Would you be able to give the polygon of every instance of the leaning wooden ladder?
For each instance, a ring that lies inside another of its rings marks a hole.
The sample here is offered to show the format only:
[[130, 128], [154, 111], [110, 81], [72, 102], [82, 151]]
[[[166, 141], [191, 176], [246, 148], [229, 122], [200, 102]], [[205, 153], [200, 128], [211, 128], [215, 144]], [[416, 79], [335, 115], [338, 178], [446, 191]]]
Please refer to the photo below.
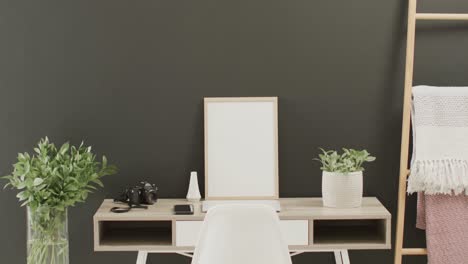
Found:
[[443, 21], [468, 20], [468, 14], [425, 13], [417, 13], [417, 0], [409, 0], [408, 19], [406, 61], [403, 114], [402, 129], [400, 167], [397, 221], [395, 251], [395, 264], [402, 264], [402, 255], [427, 255], [426, 248], [403, 248], [404, 224], [405, 214], [407, 179], [409, 175], [408, 163], [409, 159], [410, 134], [411, 120], [411, 104], [413, 81], [414, 59], [416, 25], [416, 21], [421, 20]]

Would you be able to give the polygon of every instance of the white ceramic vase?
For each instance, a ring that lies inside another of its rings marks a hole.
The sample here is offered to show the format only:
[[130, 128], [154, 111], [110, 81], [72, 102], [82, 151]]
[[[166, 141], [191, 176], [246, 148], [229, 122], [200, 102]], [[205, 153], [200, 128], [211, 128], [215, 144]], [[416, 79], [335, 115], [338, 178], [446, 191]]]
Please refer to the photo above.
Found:
[[193, 171], [190, 175], [190, 180], [189, 187], [187, 195], [187, 200], [193, 202], [200, 201], [201, 197], [201, 195], [199, 189], [197, 174], [197, 172]]
[[360, 207], [362, 203], [363, 189], [363, 175], [362, 171], [349, 173], [343, 173], [329, 172], [323, 171], [322, 178], [322, 192], [323, 204], [325, 207], [342, 208], [349, 208]]

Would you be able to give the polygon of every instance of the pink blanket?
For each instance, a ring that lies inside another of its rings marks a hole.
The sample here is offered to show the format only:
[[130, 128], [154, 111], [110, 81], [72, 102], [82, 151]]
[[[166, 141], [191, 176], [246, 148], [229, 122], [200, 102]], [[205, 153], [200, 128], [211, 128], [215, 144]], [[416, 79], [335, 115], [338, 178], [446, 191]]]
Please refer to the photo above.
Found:
[[428, 252], [428, 264], [463, 264], [468, 263], [468, 196], [462, 195], [426, 195], [418, 192], [417, 221], [416, 227], [422, 229], [426, 229], [426, 240]]

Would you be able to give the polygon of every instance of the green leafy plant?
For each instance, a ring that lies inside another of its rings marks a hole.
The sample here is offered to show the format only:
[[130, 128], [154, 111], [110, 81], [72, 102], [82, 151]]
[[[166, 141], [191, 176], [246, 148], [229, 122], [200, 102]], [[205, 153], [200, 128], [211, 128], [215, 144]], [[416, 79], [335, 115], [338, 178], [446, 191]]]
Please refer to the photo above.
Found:
[[324, 171], [330, 172], [349, 173], [353, 172], [364, 171], [363, 163], [368, 162], [373, 162], [376, 158], [372, 156], [365, 150], [358, 151], [360, 150], [349, 149], [343, 148], [343, 153], [339, 153], [333, 150], [325, 150], [320, 147], [321, 153], [318, 159], [313, 159], [319, 161], [322, 165], [321, 169]]
[[62, 263], [68, 262], [68, 242], [66, 232], [66, 209], [80, 202], [84, 202], [90, 193], [98, 186], [103, 187], [101, 180], [103, 176], [115, 174], [117, 170], [115, 166], [107, 164], [107, 160], [104, 155], [101, 161], [97, 161], [95, 156], [91, 151], [91, 147], [85, 147], [83, 143], [77, 147], [71, 146], [68, 142], [58, 148], [46, 138], [40, 140], [35, 150], [35, 154], [19, 153], [17, 163], [13, 165], [13, 172], [9, 175], [2, 177], [8, 181], [5, 187], [9, 186], [20, 191], [17, 195], [23, 206], [28, 206], [29, 222], [31, 232], [28, 244], [28, 264], [39, 264]]

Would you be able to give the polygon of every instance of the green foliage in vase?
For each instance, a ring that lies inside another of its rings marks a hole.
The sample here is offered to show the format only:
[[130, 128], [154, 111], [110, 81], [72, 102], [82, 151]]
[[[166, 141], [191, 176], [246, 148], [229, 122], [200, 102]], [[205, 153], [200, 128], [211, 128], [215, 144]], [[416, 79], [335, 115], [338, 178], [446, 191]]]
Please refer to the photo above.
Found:
[[321, 148], [319, 149], [323, 152], [319, 156], [319, 158], [313, 159], [319, 161], [322, 165], [321, 169], [328, 172], [349, 173], [353, 172], [364, 171], [363, 163], [368, 162], [373, 162], [376, 158], [370, 155], [370, 153], [365, 150], [358, 151], [360, 150], [349, 149], [343, 148], [343, 153], [339, 153], [333, 150], [325, 150]]
[[84, 202], [90, 192], [96, 189], [96, 185], [103, 187], [100, 177], [113, 174], [117, 171], [115, 166], [107, 164], [107, 160], [105, 156], [102, 157], [102, 162], [96, 161], [96, 157], [91, 151], [91, 147], [85, 147], [82, 143], [79, 147], [71, 146], [68, 142], [58, 148], [46, 138], [40, 140], [38, 146], [33, 150], [37, 153], [34, 156], [27, 153], [18, 153], [18, 162], [13, 165], [14, 169], [11, 175], [2, 177], [10, 181], [4, 187], [11, 186], [21, 191], [17, 195], [18, 199], [23, 202], [22, 206], [27, 205], [33, 210], [39, 207], [43, 209], [48, 208], [63, 211], [68, 207], [74, 205], [78, 202]]
[[18, 162], [13, 165], [13, 171], [10, 175], [2, 177], [9, 181], [5, 186], [15, 188], [20, 191], [17, 195], [23, 206], [28, 206], [29, 222], [31, 236], [28, 242], [28, 264], [68, 263], [68, 244], [66, 230], [66, 222], [67, 208], [79, 202], [84, 202], [90, 193], [98, 186], [103, 187], [101, 180], [103, 176], [115, 174], [117, 170], [115, 166], [107, 164], [107, 160], [104, 155], [101, 161], [96, 160], [96, 156], [91, 151], [91, 147], [87, 147], [82, 143], [78, 147], [72, 146], [67, 142], [58, 148], [46, 138], [40, 140], [34, 154], [22, 153], [18, 154]]

